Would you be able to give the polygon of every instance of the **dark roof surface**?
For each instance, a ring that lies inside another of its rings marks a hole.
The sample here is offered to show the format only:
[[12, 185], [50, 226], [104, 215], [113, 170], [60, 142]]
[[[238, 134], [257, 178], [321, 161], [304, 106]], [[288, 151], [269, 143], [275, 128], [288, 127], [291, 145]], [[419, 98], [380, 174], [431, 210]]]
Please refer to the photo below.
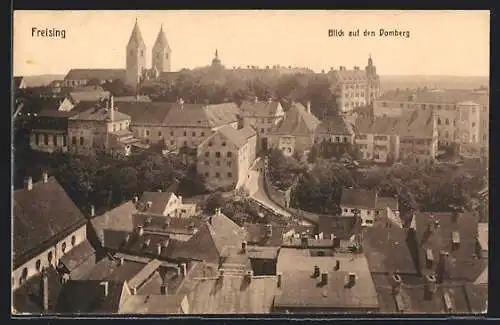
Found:
[[309, 272], [302, 272], [284, 273], [283, 275], [280, 294], [275, 299], [274, 306], [278, 308], [309, 308], [340, 309], [346, 311], [367, 308], [379, 309], [378, 297], [370, 274], [363, 273], [357, 275], [355, 284], [352, 286], [347, 286], [349, 273], [341, 270], [328, 272], [328, 284], [321, 285], [321, 277], [312, 277], [312, 270]]
[[[416, 220], [416, 238], [419, 249], [419, 255], [417, 258], [420, 264], [421, 271], [425, 273], [437, 271], [439, 263], [440, 252], [443, 251], [449, 254], [446, 260], [446, 278], [450, 279], [474, 281], [483, 270], [487, 262], [481, 259], [474, 258], [476, 252], [478, 215], [475, 213], [460, 213], [455, 222], [452, 213], [426, 213], [420, 212], [413, 215]], [[434, 260], [431, 270], [426, 267], [426, 253], [427, 249], [432, 249]], [[455, 232], [459, 237], [460, 243], [458, 247], [454, 248], [452, 242], [452, 236]]]
[[306, 109], [302, 104], [298, 103], [294, 103], [285, 114], [284, 118], [278, 126], [276, 130], [271, 132], [271, 134], [277, 134], [297, 136], [308, 136], [313, 135], [315, 131], [320, 122], [313, 114], [309, 114]]
[[71, 231], [75, 230], [85, 224], [86, 220], [84, 216], [54, 177], [49, 177], [47, 183], [41, 181], [33, 183], [33, 188], [30, 190], [23, 189], [14, 191], [13, 198], [13, 243], [14, 265], [17, 266], [32, 257], [46, 249], [60, 236], [66, 235]]
[[342, 193], [340, 205], [350, 207], [356, 208], [356, 207], [368, 209], [375, 209], [377, 199], [376, 190], [354, 189], [343, 188]]
[[185, 104], [173, 103], [165, 120], [166, 126], [192, 127], [211, 128], [232, 123], [238, 121], [237, 117], [239, 110], [236, 104], [232, 103], [225, 103], [214, 105], [192, 104], [183, 103]]
[[227, 140], [231, 142], [239, 149], [249, 142], [247, 140], [256, 135], [256, 131], [252, 127], [246, 126], [240, 129], [236, 129], [228, 125], [218, 128], [218, 130]]
[[[98, 121], [106, 121], [111, 119], [111, 110], [104, 108], [92, 108], [81, 112], [71, 117], [70, 116], [70, 120], [77, 120]], [[118, 111], [114, 111], [114, 121], [125, 120], [131, 120], [130, 116], [127, 115]]]
[[246, 101], [242, 103], [240, 108], [244, 116], [253, 117], [271, 117], [275, 116], [278, 112], [278, 108], [281, 104], [277, 101]]
[[[139, 200], [138, 204], [144, 208], [144, 210], [140, 208], [141, 212], [145, 212], [153, 214], [163, 214], [173, 193], [171, 192], [144, 192]], [[146, 207], [147, 202], [151, 202], [151, 207], [149, 208]]]
[[76, 268], [84, 262], [93, 255], [95, 254], [95, 249], [87, 239], [73, 248], [67, 253], [60, 258], [60, 261], [70, 272]]
[[126, 70], [124, 69], [71, 69], [65, 77], [64, 80], [89, 80], [93, 79], [104, 80], [117, 80], [115, 79], [125, 80]]
[[338, 114], [336, 116], [332, 116], [322, 121], [318, 126], [316, 132], [320, 134], [343, 135], [350, 136], [354, 134], [352, 127], [343, 117]]
[[269, 226], [265, 224], [257, 223], [249, 223], [245, 222], [243, 226], [247, 233], [247, 240], [248, 244], [255, 244], [261, 246], [274, 246], [278, 247], [281, 246], [284, 229], [283, 227], [276, 226], [270, 225], [271, 228], [269, 233]]
[[166, 102], [130, 101], [126, 102], [119, 102], [115, 105], [118, 111], [122, 112], [130, 116], [133, 123], [141, 125], [141, 124], [162, 125], [166, 123], [165, 121], [170, 109], [175, 103]]

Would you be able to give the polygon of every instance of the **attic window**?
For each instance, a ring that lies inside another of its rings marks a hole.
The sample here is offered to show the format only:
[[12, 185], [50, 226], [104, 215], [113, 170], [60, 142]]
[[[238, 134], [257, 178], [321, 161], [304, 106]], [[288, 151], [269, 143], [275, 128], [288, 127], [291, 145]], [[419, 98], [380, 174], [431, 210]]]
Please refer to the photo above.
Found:
[[453, 233], [452, 231], [452, 249], [455, 250], [459, 248], [460, 244], [460, 235], [458, 231], [454, 231]]

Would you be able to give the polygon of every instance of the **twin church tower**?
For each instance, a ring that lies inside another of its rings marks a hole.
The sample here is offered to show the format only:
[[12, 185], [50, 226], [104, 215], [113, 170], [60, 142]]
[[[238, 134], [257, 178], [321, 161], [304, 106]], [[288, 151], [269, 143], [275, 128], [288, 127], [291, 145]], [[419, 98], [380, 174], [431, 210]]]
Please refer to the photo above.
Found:
[[126, 48], [126, 84], [136, 89], [144, 79], [156, 79], [162, 73], [171, 71], [171, 49], [168, 43], [163, 28], [163, 24], [161, 27], [152, 50], [152, 66], [150, 70], [146, 66], [146, 54], [147, 48], [144, 41], [136, 19], [129, 41]]

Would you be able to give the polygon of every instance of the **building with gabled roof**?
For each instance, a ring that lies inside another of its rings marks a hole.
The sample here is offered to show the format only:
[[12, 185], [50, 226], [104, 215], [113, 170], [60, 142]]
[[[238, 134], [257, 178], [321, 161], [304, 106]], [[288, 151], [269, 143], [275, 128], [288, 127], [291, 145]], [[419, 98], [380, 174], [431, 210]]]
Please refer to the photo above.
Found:
[[209, 137], [200, 144], [197, 149], [197, 171], [204, 179], [209, 186], [214, 188], [229, 187], [233, 187], [247, 179], [249, 168], [256, 158], [257, 142], [257, 135], [255, 131], [252, 127], [248, 126], [236, 129], [228, 125], [219, 128]]
[[445, 282], [471, 282], [475, 280], [484, 269], [487, 264], [487, 260], [479, 258], [476, 246], [477, 242], [478, 228], [477, 229], [478, 218], [477, 214], [473, 212], [460, 213], [444, 212], [418, 212], [413, 215], [414, 222], [412, 222], [411, 232], [414, 236], [413, 244], [416, 255], [414, 258], [422, 274], [436, 274], [438, 283]]
[[47, 173], [43, 173], [41, 179], [37, 182], [33, 182], [31, 176], [25, 180], [25, 188], [13, 191], [13, 257], [12, 286], [14, 290], [22, 285], [30, 278], [40, 273], [43, 268], [54, 267], [58, 266], [62, 257], [70, 252], [86, 240], [87, 226], [85, 217], [68, 196], [62, 187], [54, 177], [48, 177]]
[[314, 142], [314, 137], [316, 129], [321, 122], [311, 113], [310, 108], [305, 108], [301, 103], [293, 103], [291, 107], [286, 111], [284, 119], [277, 125], [276, 129], [269, 133], [270, 147], [274, 148], [278, 148], [287, 156], [291, 156], [295, 153], [303, 153], [311, 148]]

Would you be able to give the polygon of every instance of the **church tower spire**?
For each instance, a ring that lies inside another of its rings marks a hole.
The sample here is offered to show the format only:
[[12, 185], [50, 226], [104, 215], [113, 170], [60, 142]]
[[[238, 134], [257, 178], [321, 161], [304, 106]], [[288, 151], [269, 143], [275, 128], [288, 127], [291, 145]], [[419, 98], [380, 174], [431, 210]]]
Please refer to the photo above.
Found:
[[145, 58], [146, 52], [146, 46], [144, 41], [136, 18], [134, 26], [126, 48], [126, 84], [132, 87], [137, 90], [142, 76], [146, 68], [146, 62]]
[[171, 72], [171, 49], [169, 45], [163, 29], [163, 24], [162, 24], [154, 45], [152, 52], [152, 68], [158, 72]]
[[221, 62], [218, 55], [218, 49], [216, 49], [215, 52], [214, 59], [212, 61], [212, 65], [215, 66], [220, 66], [221, 64]]

